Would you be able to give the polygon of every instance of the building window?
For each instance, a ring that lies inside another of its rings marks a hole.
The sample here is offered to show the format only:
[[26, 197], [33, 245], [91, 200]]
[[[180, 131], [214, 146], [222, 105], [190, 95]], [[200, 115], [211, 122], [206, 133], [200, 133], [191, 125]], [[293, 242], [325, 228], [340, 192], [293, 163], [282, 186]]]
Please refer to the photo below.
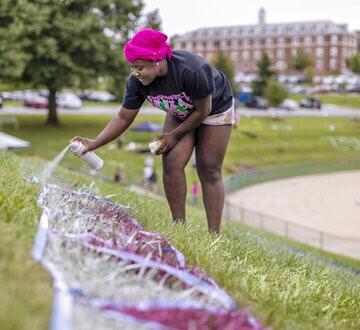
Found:
[[259, 60], [261, 57], [261, 51], [260, 50], [256, 50], [254, 53], [254, 58], [255, 60]]
[[311, 45], [312, 43], [312, 37], [310, 36], [306, 36], [305, 39], [305, 45]]
[[336, 58], [331, 58], [329, 64], [331, 70], [335, 70], [337, 67], [337, 62]]
[[330, 50], [330, 56], [335, 57], [337, 56], [338, 52], [338, 51], [337, 47], [331, 47]]
[[283, 59], [285, 56], [285, 50], [283, 49], [278, 49], [277, 52], [277, 58], [279, 59]]
[[296, 47], [298, 47], [300, 43], [300, 42], [299, 38], [295, 37], [293, 38], [292, 39], [292, 44]]
[[283, 46], [285, 45], [285, 38], [278, 38], [278, 45]]
[[323, 70], [323, 61], [318, 59], [316, 62], [316, 69], [319, 70]]
[[231, 54], [231, 58], [233, 61], [237, 61], [239, 58], [239, 53], [236, 51], [232, 51]]
[[324, 48], [321, 47], [317, 47], [316, 50], [316, 57], [323, 57], [324, 53]]
[[331, 42], [332, 44], [336, 44], [338, 40], [338, 36], [336, 35], [332, 35], [331, 38]]
[[243, 42], [243, 47], [245, 48], [249, 47], [249, 40], [248, 39], [244, 39]]
[[296, 56], [297, 54], [297, 49], [293, 48], [292, 47], [291, 52], [292, 56]]
[[250, 56], [250, 52], [248, 51], [243, 51], [242, 54], [242, 59], [244, 60], [248, 60]]
[[324, 42], [324, 38], [321, 34], [320, 36], [317, 36], [317, 42], [318, 44], [322, 44]]
[[269, 48], [270, 47], [272, 46], [272, 38], [267, 38], [266, 40], [266, 44]]
[[277, 70], [282, 71], [286, 69], [286, 65], [284, 61], [277, 61], [276, 64], [276, 68]]

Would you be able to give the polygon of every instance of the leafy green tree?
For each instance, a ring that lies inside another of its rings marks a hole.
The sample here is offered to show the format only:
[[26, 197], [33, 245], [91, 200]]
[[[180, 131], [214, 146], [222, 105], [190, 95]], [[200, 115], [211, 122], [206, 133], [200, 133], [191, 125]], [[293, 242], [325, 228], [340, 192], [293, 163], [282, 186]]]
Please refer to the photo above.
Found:
[[308, 68], [313, 66], [313, 61], [311, 56], [312, 55], [301, 50], [297, 52], [297, 54], [292, 57], [290, 61], [290, 67], [298, 71], [303, 72]]
[[263, 53], [261, 60], [257, 62], [258, 74], [258, 79], [257, 79], [252, 83], [252, 87], [255, 95], [263, 96], [264, 94], [264, 90], [267, 84], [267, 81], [275, 76], [275, 72], [271, 70], [271, 63], [270, 59], [267, 54], [268, 53]]
[[359, 74], [360, 74], [360, 52], [358, 52], [358, 53], [349, 58], [347, 62], [348, 66], [352, 72]]
[[219, 53], [219, 54], [213, 62], [212, 64], [219, 70], [225, 74], [228, 80], [234, 94], [236, 94], [237, 90], [237, 87], [235, 81], [235, 70], [234, 65], [232, 61], [227, 55], [222, 52]]
[[100, 76], [112, 75], [117, 79], [124, 78], [124, 62], [119, 61], [122, 46], [130, 31], [135, 27], [143, 5], [141, 0], [36, 0], [31, 1], [19, 0], [1, 0], [0, 5], [0, 80], [14, 82], [19, 81], [31, 84], [34, 88], [45, 87], [49, 90], [49, 112], [47, 124], [59, 125], [56, 109], [56, 92], [66, 87], [92, 86]]
[[145, 27], [153, 28], [154, 29], [162, 31], [160, 30], [162, 30], [161, 26], [162, 22], [159, 12], [159, 9], [153, 9], [155, 10], [151, 11], [145, 15], [144, 26]]
[[270, 79], [269, 81], [268, 79], [266, 86], [264, 90], [264, 95], [266, 99], [268, 99], [271, 105], [276, 106], [282, 103], [286, 98], [288, 94], [286, 90], [281, 84], [274, 80]]

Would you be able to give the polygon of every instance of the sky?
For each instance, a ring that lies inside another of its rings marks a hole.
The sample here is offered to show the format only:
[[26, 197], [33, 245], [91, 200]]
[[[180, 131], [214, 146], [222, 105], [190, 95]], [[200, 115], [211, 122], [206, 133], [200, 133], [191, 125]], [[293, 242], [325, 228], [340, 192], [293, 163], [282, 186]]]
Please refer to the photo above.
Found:
[[170, 37], [175, 34], [180, 34], [203, 27], [256, 24], [258, 21], [258, 11], [262, 6], [266, 11], [266, 23], [298, 22], [318, 20], [329, 20], [340, 24], [347, 23], [350, 31], [360, 30], [360, 0], [246, 0], [165, 0], [143, 0], [145, 5], [144, 14], [156, 8], [159, 10], [162, 21], [162, 30]]

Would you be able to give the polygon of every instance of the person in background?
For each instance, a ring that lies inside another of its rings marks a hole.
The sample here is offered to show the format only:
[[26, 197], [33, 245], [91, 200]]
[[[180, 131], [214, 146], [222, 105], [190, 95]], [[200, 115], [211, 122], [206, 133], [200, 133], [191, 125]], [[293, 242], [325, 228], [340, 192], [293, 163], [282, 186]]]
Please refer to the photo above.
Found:
[[195, 181], [194, 180], [192, 187], [192, 202], [194, 206], [197, 206], [198, 204], [199, 190], [199, 186], [197, 182]]
[[145, 164], [143, 172], [143, 184], [144, 188], [150, 190], [150, 184], [149, 180], [153, 172], [153, 167], [151, 166], [146, 166]]
[[124, 146], [125, 142], [125, 137], [126, 136], [122, 135], [118, 137], [117, 140], [117, 144], [118, 148], [122, 148]]
[[152, 167], [154, 167], [154, 159], [152, 155], [150, 154], [148, 154], [145, 159], [145, 166]]
[[196, 169], [196, 154], [195, 149], [192, 153], [191, 160], [192, 168], [195, 169]]
[[114, 178], [113, 179], [115, 183], [121, 183], [122, 179], [122, 173], [120, 168], [118, 168], [120, 167], [116, 168], [114, 175]]
[[163, 165], [163, 180], [165, 193], [172, 215], [173, 220], [177, 222], [185, 222], [186, 218], [185, 205], [187, 189], [184, 169], [190, 158], [195, 146], [196, 158], [196, 169], [201, 183], [203, 200], [207, 217], [208, 229], [212, 232], [219, 233], [224, 203], [224, 187], [221, 172], [224, 158], [230, 137], [234, 120], [234, 105], [233, 94], [226, 76], [199, 56], [186, 51], [177, 50], [173, 51], [167, 43], [167, 36], [161, 32], [149, 28], [145, 28], [136, 33], [132, 39], [125, 44], [124, 55], [131, 69], [131, 76], [127, 79], [124, 99], [119, 113], [113, 117], [101, 133], [93, 140], [77, 136], [72, 139], [81, 141], [85, 146], [84, 153], [95, 149], [111, 141], [124, 133], [134, 120], [145, 100], [166, 113], [161, 144], [156, 151], [156, 155], [162, 155]]
[[150, 189], [152, 192], [156, 193], [157, 191], [157, 176], [156, 172], [154, 168], [152, 168], [152, 173], [148, 180], [149, 181]]

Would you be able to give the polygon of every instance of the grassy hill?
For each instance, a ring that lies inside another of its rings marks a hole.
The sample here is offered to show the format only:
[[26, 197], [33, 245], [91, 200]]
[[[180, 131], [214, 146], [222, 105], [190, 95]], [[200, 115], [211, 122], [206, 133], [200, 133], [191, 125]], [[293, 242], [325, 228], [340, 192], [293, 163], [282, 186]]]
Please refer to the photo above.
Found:
[[[119, 203], [133, 206], [132, 215], [138, 219], [147, 229], [156, 231], [167, 237], [177, 248], [185, 254], [189, 264], [201, 267], [232, 295], [240, 306], [248, 309], [265, 324], [277, 329], [358, 329], [360, 325], [360, 262], [320, 251], [265, 233], [228, 222], [223, 223], [222, 234], [218, 237], [209, 234], [206, 229], [206, 220], [202, 211], [190, 207], [188, 211], [188, 225], [173, 225], [165, 200], [154, 200], [129, 191], [124, 187], [73, 172], [59, 167], [51, 180], [76, 189], [84, 185], [91, 186], [92, 191], [104, 196], [116, 193], [112, 198]], [[31, 183], [29, 178], [40, 173], [45, 164], [43, 160], [37, 157], [19, 157], [12, 153], [0, 153], [0, 322], [2, 329], [46, 329], [52, 302], [52, 290], [49, 275], [30, 259], [30, 251], [40, 211], [36, 204], [36, 197], [42, 187], [38, 184]], [[49, 158], [56, 153], [49, 147]], [[44, 147], [39, 149], [39, 153], [44, 152]], [[53, 143], [47, 138], [44, 142]]]
[[[305, 118], [301, 117], [293, 118], [251, 118], [243, 117], [238, 128], [234, 129], [224, 163], [224, 175], [233, 174], [242, 174], [246, 168], [255, 169], [309, 163], [338, 162], [342, 163], [360, 159], [360, 121], [350, 118]], [[61, 116], [63, 127], [57, 128], [44, 126], [45, 116], [17, 116], [21, 129], [15, 132], [10, 125], [5, 127], [5, 132], [32, 142], [31, 148], [16, 151], [19, 155], [34, 156], [46, 159], [52, 159], [66, 146], [70, 138], [77, 134], [93, 138], [101, 131], [109, 119], [108, 115], [93, 116], [65, 115]], [[114, 142], [95, 151], [106, 161], [104, 167], [99, 174], [106, 178], [111, 179], [117, 166], [122, 166], [125, 182], [142, 183], [145, 153], [139, 153], [118, 148]], [[128, 131], [125, 135], [125, 143], [132, 141], [141, 144], [146, 151], [148, 143], [152, 140], [154, 133], [140, 133]], [[70, 154], [62, 161], [61, 165], [73, 170], [89, 173], [89, 166]], [[135, 124], [145, 120], [161, 122], [164, 116], [149, 116], [139, 115]], [[189, 184], [196, 179], [196, 172], [189, 165], [187, 169], [188, 180]], [[161, 173], [161, 157], [155, 157], [155, 165], [159, 174]], [[162, 190], [162, 184], [160, 180], [158, 189]]]

